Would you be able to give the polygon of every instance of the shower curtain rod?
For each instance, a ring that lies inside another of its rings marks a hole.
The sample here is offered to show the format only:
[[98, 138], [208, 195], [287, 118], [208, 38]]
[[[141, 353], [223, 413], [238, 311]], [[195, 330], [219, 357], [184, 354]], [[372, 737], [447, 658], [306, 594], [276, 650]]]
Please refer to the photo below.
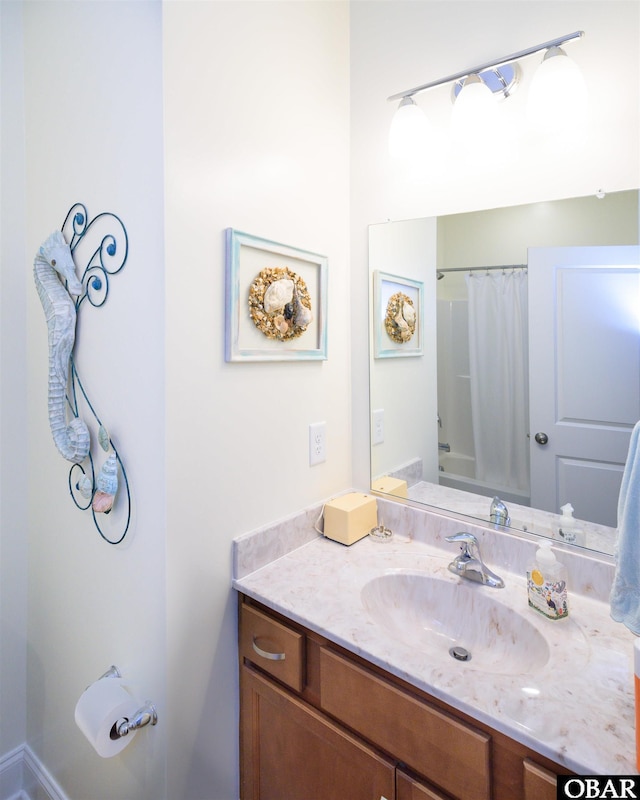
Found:
[[510, 264], [508, 265], [478, 266], [472, 267], [447, 268], [439, 269], [438, 268], [437, 273], [461, 272], [500, 270], [505, 270], [526, 269], [528, 265], [526, 264], [516, 264], [514, 265]]

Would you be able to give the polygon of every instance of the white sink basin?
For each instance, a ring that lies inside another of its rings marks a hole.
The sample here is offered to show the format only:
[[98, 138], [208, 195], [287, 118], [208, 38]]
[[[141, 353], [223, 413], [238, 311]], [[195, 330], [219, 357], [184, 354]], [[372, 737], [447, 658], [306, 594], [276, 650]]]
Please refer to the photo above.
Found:
[[[508, 675], [531, 674], [543, 668], [549, 660], [550, 648], [545, 638], [526, 617], [499, 601], [500, 589], [491, 589], [466, 581], [455, 582], [431, 575], [407, 570], [398, 570], [385, 573], [368, 581], [361, 590], [361, 598], [364, 606], [374, 620], [392, 636], [417, 650], [425, 652], [439, 661], [444, 659], [452, 670], [456, 667]], [[449, 653], [452, 647], [462, 648], [470, 654], [469, 660], [459, 660]], [[563, 621], [548, 622], [552, 625], [563, 625]]]

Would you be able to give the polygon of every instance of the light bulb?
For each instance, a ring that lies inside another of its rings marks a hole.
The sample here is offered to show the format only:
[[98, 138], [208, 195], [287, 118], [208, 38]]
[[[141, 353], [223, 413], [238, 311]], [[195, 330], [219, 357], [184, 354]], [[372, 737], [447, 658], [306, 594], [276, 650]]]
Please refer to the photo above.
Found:
[[565, 133], [580, 128], [586, 122], [587, 98], [587, 91], [585, 82], [581, 72], [573, 60], [559, 47], [551, 47], [547, 51], [532, 80], [527, 103], [527, 118], [536, 129], [544, 133]]
[[484, 148], [489, 146], [497, 133], [497, 108], [496, 101], [491, 90], [478, 75], [470, 75], [466, 79], [455, 101], [452, 114], [451, 125], [452, 138], [457, 145], [463, 147]]
[[404, 97], [401, 102], [392, 120], [389, 135], [389, 152], [393, 158], [414, 158], [427, 148], [430, 131], [430, 125], [425, 114], [411, 97]]

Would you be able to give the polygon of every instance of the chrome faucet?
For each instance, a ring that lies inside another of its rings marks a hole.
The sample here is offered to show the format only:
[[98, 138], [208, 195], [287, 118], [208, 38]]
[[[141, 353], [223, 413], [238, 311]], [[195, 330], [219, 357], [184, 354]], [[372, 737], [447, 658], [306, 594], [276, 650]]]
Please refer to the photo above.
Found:
[[506, 527], [510, 526], [510, 518], [508, 510], [503, 501], [497, 496], [495, 496], [492, 501], [490, 508], [490, 521], [495, 524]]
[[485, 565], [480, 554], [479, 543], [474, 535], [466, 532], [461, 532], [445, 538], [449, 542], [460, 542], [460, 553], [448, 566], [449, 571], [463, 578], [477, 582], [495, 588], [504, 588], [504, 581]]

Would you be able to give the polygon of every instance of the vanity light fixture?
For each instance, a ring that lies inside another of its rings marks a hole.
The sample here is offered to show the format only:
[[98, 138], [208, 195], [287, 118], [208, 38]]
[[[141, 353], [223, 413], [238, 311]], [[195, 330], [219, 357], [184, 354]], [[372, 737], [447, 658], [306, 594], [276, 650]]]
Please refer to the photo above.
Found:
[[489, 146], [498, 134], [498, 128], [497, 107], [493, 93], [488, 84], [478, 74], [472, 74], [465, 78], [455, 99], [451, 119], [451, 133], [454, 144], [463, 148], [474, 146], [482, 150]]
[[389, 136], [389, 150], [391, 155], [397, 158], [416, 155], [428, 140], [430, 124], [424, 112], [415, 102], [412, 97], [405, 97], [401, 101], [398, 109], [392, 120]]
[[586, 104], [586, 91], [579, 69], [560, 46], [584, 36], [583, 30], [572, 33], [431, 82], [391, 95], [387, 101], [400, 103], [391, 125], [389, 144], [391, 156], [411, 156], [419, 145], [426, 146], [430, 124], [425, 114], [415, 101], [414, 96], [437, 87], [451, 83], [454, 106], [452, 117], [452, 132], [455, 140], [463, 138], [467, 130], [484, 130], [490, 138], [495, 132], [495, 100], [507, 99], [518, 87], [521, 77], [520, 60], [545, 50], [545, 56], [532, 81], [529, 100], [534, 104], [527, 116], [540, 122], [539, 127], [544, 127], [549, 121], [561, 126], [566, 119], [577, 120]]
[[542, 61], [532, 79], [527, 102], [527, 118], [536, 128], [544, 132], [564, 128], [570, 130], [583, 125], [587, 104], [587, 90], [583, 75], [573, 60], [569, 58], [564, 50], [558, 46], [553, 46], [546, 51]]

